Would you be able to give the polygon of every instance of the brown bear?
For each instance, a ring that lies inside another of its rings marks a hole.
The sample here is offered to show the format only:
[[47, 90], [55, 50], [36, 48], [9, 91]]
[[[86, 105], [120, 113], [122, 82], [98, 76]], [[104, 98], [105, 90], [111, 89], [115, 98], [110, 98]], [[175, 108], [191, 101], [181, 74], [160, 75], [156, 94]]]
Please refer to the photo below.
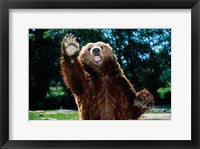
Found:
[[130, 82], [125, 76], [123, 71], [118, 63], [110, 45], [103, 42], [89, 43], [81, 49], [79, 54], [79, 44], [76, 40], [76, 38], [71, 34], [64, 36], [61, 45], [61, 73], [63, 77], [64, 81], [66, 85], [71, 91], [76, 101], [80, 115], [80, 120], [121, 120], [138, 119], [144, 111], [150, 108], [154, 105], [154, 98], [148, 90], [144, 89], [138, 92], [136, 92]]

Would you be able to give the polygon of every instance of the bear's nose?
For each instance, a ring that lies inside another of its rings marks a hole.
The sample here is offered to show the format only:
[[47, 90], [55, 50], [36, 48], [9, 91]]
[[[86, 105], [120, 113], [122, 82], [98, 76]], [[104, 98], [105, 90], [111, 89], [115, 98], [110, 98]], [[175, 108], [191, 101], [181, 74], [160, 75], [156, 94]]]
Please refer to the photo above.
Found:
[[93, 51], [93, 53], [97, 53], [101, 50], [98, 48], [94, 48]]

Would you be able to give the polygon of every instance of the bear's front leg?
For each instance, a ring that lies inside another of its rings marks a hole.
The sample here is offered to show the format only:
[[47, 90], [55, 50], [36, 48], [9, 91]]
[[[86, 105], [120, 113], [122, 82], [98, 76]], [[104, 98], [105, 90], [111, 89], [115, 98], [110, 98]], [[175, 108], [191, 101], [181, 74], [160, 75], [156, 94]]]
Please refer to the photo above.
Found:
[[144, 111], [149, 109], [154, 106], [154, 102], [155, 103], [153, 95], [146, 89], [144, 89], [136, 93], [136, 97], [134, 101], [134, 105], [144, 112]]
[[85, 71], [84, 71], [81, 63], [78, 59], [79, 44], [74, 36], [75, 35], [70, 34], [68, 35], [67, 33], [63, 39], [62, 43], [61, 44], [61, 71], [65, 84], [69, 89], [70, 87], [71, 92], [79, 97], [80, 97], [83, 95], [84, 91], [84, 87], [87, 81], [85, 80], [87, 79], [86, 76]]

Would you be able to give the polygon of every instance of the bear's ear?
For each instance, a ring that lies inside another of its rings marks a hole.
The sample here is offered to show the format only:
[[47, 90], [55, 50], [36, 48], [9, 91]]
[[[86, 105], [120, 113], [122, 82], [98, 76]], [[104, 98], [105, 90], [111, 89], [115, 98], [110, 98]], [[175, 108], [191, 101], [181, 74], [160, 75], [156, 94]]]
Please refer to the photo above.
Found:
[[108, 43], [105, 44], [110, 47], [110, 44]]
[[88, 52], [87, 48], [87, 45], [84, 46], [83, 45], [80, 51], [79, 55], [83, 55], [87, 53]]
[[106, 43], [106, 44], [111, 50], [112, 52], [112, 48], [109, 43]]

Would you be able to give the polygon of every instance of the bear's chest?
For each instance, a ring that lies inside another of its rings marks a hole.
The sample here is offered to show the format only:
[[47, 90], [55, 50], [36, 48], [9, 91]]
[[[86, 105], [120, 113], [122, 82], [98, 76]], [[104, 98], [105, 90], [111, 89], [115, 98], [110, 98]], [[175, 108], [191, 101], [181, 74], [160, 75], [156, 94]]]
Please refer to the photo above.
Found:
[[120, 86], [117, 84], [107, 76], [101, 78], [95, 79], [94, 78], [90, 84], [90, 85], [89, 89], [90, 93], [92, 99], [96, 99], [100, 102], [101, 101], [106, 103], [111, 102], [116, 102], [117, 98], [119, 98], [120, 94], [120, 90], [121, 90]]
[[120, 94], [121, 94], [119, 87], [109, 80], [100, 80], [102, 81], [94, 82], [90, 94], [89, 105], [91, 105], [88, 112], [89, 112], [92, 117], [96, 117], [96, 119], [110, 119], [108, 120], [116, 119], [116, 113], [118, 108], [119, 108], [121, 96]]

